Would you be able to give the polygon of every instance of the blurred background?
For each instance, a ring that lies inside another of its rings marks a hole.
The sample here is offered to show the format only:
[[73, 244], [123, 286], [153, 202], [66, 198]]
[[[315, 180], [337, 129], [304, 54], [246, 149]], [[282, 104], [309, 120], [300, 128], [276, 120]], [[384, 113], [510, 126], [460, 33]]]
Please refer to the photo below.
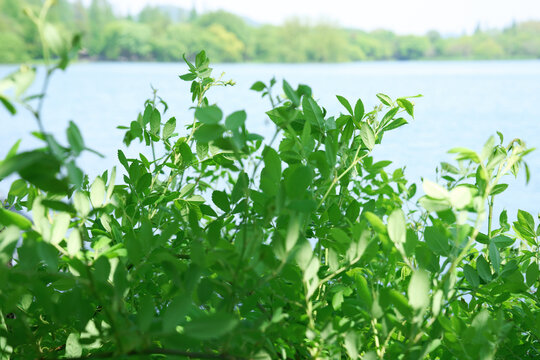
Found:
[[[219, 1], [215, 0], [58, 0], [50, 15], [50, 20], [66, 30], [84, 33], [82, 59], [100, 60], [177, 61], [184, 52], [189, 58], [204, 48], [215, 62], [336, 62], [378, 60], [457, 59], [519, 59], [540, 57], [540, 4], [535, 0], [506, 1], [502, 0], [455, 1], [451, 2], [421, 0], [399, 1], [393, 0], [371, 1], [291, 1], [277, 0], [269, 2], [238, 0]], [[39, 6], [42, 0], [0, 0], [0, 63], [26, 61], [40, 56], [40, 44], [35, 28], [23, 11], [24, 6]]]
[[[179, 127], [191, 123], [193, 116], [187, 83], [177, 77], [187, 71], [181, 55], [191, 58], [202, 49], [206, 50], [216, 76], [225, 71], [225, 79], [235, 79], [237, 86], [213, 90], [208, 97], [228, 112], [243, 109], [247, 110], [249, 130], [265, 135], [272, 132], [272, 126], [265, 114], [271, 105], [249, 89], [255, 81], [286, 78], [294, 87], [300, 83], [311, 85], [315, 98], [334, 116], [344, 111], [334, 95], [343, 95], [353, 102], [360, 97], [368, 110], [378, 103], [375, 94], [381, 92], [396, 97], [423, 94], [416, 102], [415, 119], [408, 125], [388, 134], [374, 153], [375, 160], [393, 160], [390, 170], [403, 166], [409, 180], [419, 183], [422, 177], [436, 179], [435, 169], [440, 161], [452, 161], [446, 150], [459, 146], [480, 150], [484, 142], [499, 130], [505, 135], [505, 142], [515, 137], [523, 138], [530, 147], [540, 147], [540, 4], [538, 0], [487, 0], [446, 2], [427, 0], [331, 1], [305, 0], [264, 2], [241, 0], [158, 0], [58, 0], [48, 18], [63, 34], [79, 32], [83, 35], [79, 60], [53, 77], [43, 110], [44, 127], [62, 141], [69, 120], [75, 121], [81, 129], [87, 145], [103, 153], [104, 159], [89, 153], [83, 156], [81, 165], [92, 177], [117, 164], [116, 151], [119, 147], [133, 156], [144, 149], [136, 146], [126, 149], [121, 143], [124, 133], [116, 127], [128, 125], [144, 107], [144, 101], [152, 95], [151, 85], [170, 106], [165, 118], [175, 115]], [[42, 0], [0, 0], [0, 71], [0, 78], [13, 72], [20, 63], [41, 63], [40, 40], [35, 27], [23, 11], [26, 6], [39, 10]], [[540, 209], [540, 153], [536, 151], [527, 156], [531, 171], [531, 181], [527, 187], [522, 173], [517, 180], [503, 179], [510, 187], [495, 203], [495, 210], [509, 209], [511, 219], [519, 207], [536, 215]], [[0, 159], [16, 141], [22, 138], [21, 149], [28, 149], [42, 143], [28, 134], [36, 129], [35, 121], [21, 108], [14, 117], [0, 108]], [[44, 72], [38, 65], [38, 78], [27, 94], [38, 94]], [[6, 192], [6, 181], [0, 184], [0, 195]]]

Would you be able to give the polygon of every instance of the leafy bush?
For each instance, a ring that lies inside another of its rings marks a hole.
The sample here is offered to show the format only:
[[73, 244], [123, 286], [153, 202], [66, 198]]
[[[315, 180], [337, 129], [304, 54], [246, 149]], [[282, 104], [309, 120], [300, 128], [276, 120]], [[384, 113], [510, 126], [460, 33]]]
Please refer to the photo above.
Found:
[[[208, 58], [202, 51], [181, 78], [190, 82], [195, 111], [192, 125], [177, 130], [175, 117], [169, 117], [166, 102], [153, 94], [136, 120], [125, 127], [124, 143], [145, 142], [153, 155], [128, 158], [118, 150], [120, 183], [114, 168], [91, 180], [75, 164], [80, 153], [88, 150], [74, 122], [67, 129], [68, 144], [62, 145], [44, 130], [39, 108], [45, 96], [21, 98], [32, 77], [32, 69], [24, 68], [5, 83], [17, 88], [12, 97], [1, 95], [2, 103], [14, 113], [13, 97], [32, 110], [41, 129], [36, 135], [45, 141], [44, 148], [18, 154], [16, 144], [0, 165], [0, 179], [18, 172], [0, 212], [0, 352], [4, 359], [110, 358], [353, 359], [518, 359], [538, 357], [540, 320], [538, 296], [538, 233], [534, 217], [522, 210], [511, 225], [505, 211], [499, 215], [499, 227], [493, 226], [493, 199], [508, 187], [501, 182], [505, 174], [517, 174], [528, 151], [518, 138], [505, 145], [490, 138], [479, 153], [463, 148], [452, 149], [458, 164], [442, 164], [444, 185], [426, 180], [422, 184], [425, 195], [416, 200], [416, 186], [405, 179], [403, 169], [387, 172], [389, 161], [375, 161], [370, 153], [387, 132], [406, 124], [415, 111], [410, 98], [393, 99], [378, 93], [380, 104], [368, 112], [360, 99], [353, 104], [338, 95], [344, 113], [332, 117], [315, 101], [310, 87], [301, 84], [295, 89], [283, 80], [283, 95], [276, 96], [275, 81], [255, 83], [251, 88], [269, 99], [272, 108], [266, 113], [277, 128], [269, 142], [247, 130], [244, 110], [227, 115], [207, 98], [210, 88], [233, 83], [213, 78]], [[59, 65], [50, 59], [46, 81]], [[68, 52], [60, 53], [60, 67], [65, 66]], [[480, 232], [487, 217], [487, 232]]]

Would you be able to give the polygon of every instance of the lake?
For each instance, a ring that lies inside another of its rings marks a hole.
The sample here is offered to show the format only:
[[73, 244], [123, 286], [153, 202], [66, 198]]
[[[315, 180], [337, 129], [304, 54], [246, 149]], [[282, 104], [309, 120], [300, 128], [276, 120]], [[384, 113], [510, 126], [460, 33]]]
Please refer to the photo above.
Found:
[[[244, 108], [248, 114], [248, 128], [265, 136], [272, 133], [272, 126], [264, 113], [269, 107], [268, 101], [248, 89], [256, 80], [267, 81], [275, 75], [279, 85], [284, 77], [294, 86], [299, 83], [310, 85], [316, 98], [332, 115], [344, 111], [334, 95], [339, 94], [349, 99], [351, 103], [360, 97], [368, 110], [377, 103], [376, 93], [382, 92], [394, 97], [424, 94], [422, 98], [416, 99], [415, 119], [408, 125], [385, 135], [384, 141], [374, 152], [375, 160], [393, 160], [392, 168], [406, 166], [406, 176], [419, 184], [421, 177], [435, 179], [435, 168], [440, 161], [449, 161], [453, 158], [446, 151], [453, 147], [464, 146], [479, 151], [489, 136], [501, 131], [505, 136], [505, 142], [515, 137], [523, 138], [530, 147], [540, 148], [540, 61], [521, 61], [431, 62], [373, 62], [338, 64], [213, 64], [214, 75], [225, 72], [224, 79], [234, 79], [238, 85], [231, 87], [214, 89], [209, 95], [210, 100], [217, 103], [228, 113]], [[151, 85], [158, 90], [158, 94], [170, 105], [168, 116], [176, 116], [178, 125], [191, 123], [192, 115], [188, 84], [177, 77], [187, 71], [183, 63], [82, 63], [73, 65], [64, 73], [59, 72], [53, 77], [43, 113], [45, 127], [65, 142], [64, 132], [69, 120], [75, 121], [81, 129], [87, 145], [106, 155], [105, 160], [88, 153], [83, 156], [80, 163], [91, 175], [117, 164], [116, 150], [121, 144], [123, 133], [117, 126], [129, 124], [143, 108], [144, 101], [152, 95]], [[533, 177], [526, 187], [523, 173], [515, 180], [509, 177], [503, 181], [510, 183], [510, 188], [496, 199], [496, 210], [508, 209], [511, 220], [519, 207], [536, 215], [540, 210], [540, 152], [536, 151], [526, 157]], [[17, 139], [23, 139], [21, 149], [28, 149], [40, 143], [28, 134], [37, 128], [34, 120], [20, 108], [16, 117], [11, 117], [1, 108], [0, 113], [0, 158], [4, 158], [6, 152]], [[9, 74], [16, 66], [0, 65], [0, 77]], [[7, 185], [5, 181], [0, 184], [0, 194], [7, 192]], [[134, 155], [140, 148], [135, 146], [126, 152]]]

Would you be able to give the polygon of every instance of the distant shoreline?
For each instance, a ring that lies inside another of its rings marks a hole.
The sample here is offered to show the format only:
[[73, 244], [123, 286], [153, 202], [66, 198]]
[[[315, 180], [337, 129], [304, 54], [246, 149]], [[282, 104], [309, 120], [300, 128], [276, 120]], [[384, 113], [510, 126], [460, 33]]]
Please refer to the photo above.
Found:
[[[254, 61], [222, 62], [214, 62], [214, 67], [217, 65], [326, 65], [324, 64], [333, 65], [360, 64], [365, 63], [413, 63], [424, 62], [428, 63], [443, 62], [481, 62], [532, 61], [540, 61], [540, 58], [534, 58], [504, 58], [496, 59], [474, 58], [437, 58], [411, 59], [392, 59], [370, 60], [354, 61], [332, 62], [276, 62]], [[116, 60], [102, 59], [98, 60], [94, 59], [80, 59], [72, 62], [72, 64], [97, 64], [101, 63], [106, 64], [179, 64], [185, 64], [182, 59], [175, 61], [141, 60]], [[20, 62], [0, 63], [0, 66], [16, 66], [24, 64], [33, 64], [40, 65], [42, 62], [41, 58], [36, 60], [32, 60]]]

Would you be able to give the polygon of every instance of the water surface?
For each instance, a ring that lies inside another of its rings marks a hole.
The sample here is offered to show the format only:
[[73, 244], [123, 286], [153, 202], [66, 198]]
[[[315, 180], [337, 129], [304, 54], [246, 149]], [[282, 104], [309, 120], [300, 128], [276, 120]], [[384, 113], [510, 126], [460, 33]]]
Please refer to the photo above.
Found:
[[[225, 71], [225, 79], [235, 79], [237, 86], [214, 89], [209, 95], [210, 100], [219, 104], [226, 113], [241, 109], [248, 111], [248, 128], [267, 136], [272, 132], [272, 125], [263, 113], [270, 108], [268, 102], [248, 88], [257, 80], [267, 81], [275, 75], [279, 84], [284, 77], [293, 85], [300, 83], [311, 85], [315, 96], [330, 114], [338, 114], [343, 109], [334, 95], [346, 96], [352, 102], [361, 97], [368, 110], [377, 103], [375, 93], [382, 92], [394, 97], [423, 94], [423, 98], [416, 99], [415, 119], [411, 124], [385, 135], [384, 143], [375, 150], [376, 160], [393, 160], [393, 168], [406, 166], [406, 174], [411, 181], [419, 182], [421, 177], [434, 179], [436, 166], [441, 161], [450, 161], [452, 157], [445, 152], [452, 147], [463, 146], [479, 150], [489, 136], [500, 130], [508, 141], [516, 136], [524, 139], [530, 147], [540, 147], [540, 61], [464, 61], [460, 62], [371, 62], [344, 64], [217, 64], [213, 65], [216, 76]], [[64, 73], [57, 73], [53, 79], [44, 109], [45, 127], [65, 140], [64, 130], [70, 120], [74, 120], [82, 130], [86, 143], [106, 156], [104, 160], [90, 154], [83, 155], [81, 164], [92, 175], [117, 163], [115, 154], [124, 134], [115, 127], [129, 124], [143, 108], [144, 101], [152, 95], [152, 85], [170, 106], [169, 116], [176, 116], [178, 126], [190, 123], [192, 115], [188, 84], [177, 77], [187, 70], [182, 63], [80, 63], [72, 66]], [[505, 179], [512, 187], [498, 198], [496, 209], [508, 208], [512, 219], [518, 206], [535, 214], [540, 211], [540, 151], [527, 156], [533, 178], [527, 187], [522, 173], [517, 180]], [[22, 148], [27, 149], [40, 143], [28, 134], [37, 128], [35, 122], [21, 109], [15, 118], [0, 109], [0, 157], [4, 156], [13, 142], [22, 137]], [[0, 77], [13, 70], [14, 66], [0, 66]], [[0, 186], [0, 192], [5, 193], [7, 186], [4, 181]], [[135, 147], [126, 151], [134, 155], [140, 148]]]

